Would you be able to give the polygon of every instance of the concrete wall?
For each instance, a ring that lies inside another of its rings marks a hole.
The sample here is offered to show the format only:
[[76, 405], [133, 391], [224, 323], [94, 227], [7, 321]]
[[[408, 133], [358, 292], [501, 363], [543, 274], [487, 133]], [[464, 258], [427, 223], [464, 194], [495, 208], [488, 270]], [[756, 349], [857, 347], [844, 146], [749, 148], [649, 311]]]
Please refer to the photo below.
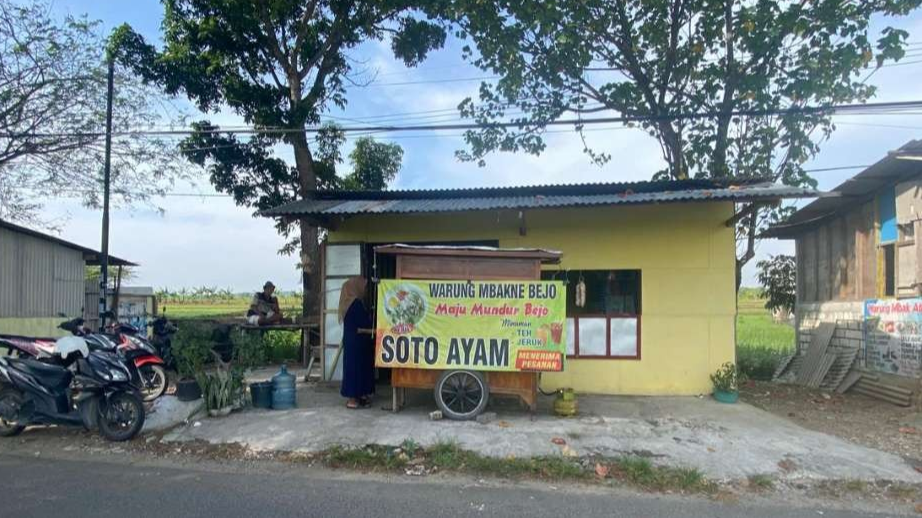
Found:
[[56, 326], [62, 319], [56, 315], [62, 313], [72, 317], [81, 315], [84, 302], [84, 287], [85, 265], [82, 252], [36, 237], [0, 228], [0, 333], [51, 336], [61, 335]]
[[623, 207], [533, 210], [525, 211], [525, 236], [520, 235], [518, 211], [492, 211], [423, 215], [384, 215], [349, 218], [328, 235], [331, 242], [365, 242], [369, 243], [498, 240], [501, 247], [537, 247], [563, 251], [562, 269], [638, 269], [642, 271], [641, 359], [569, 359], [564, 373], [543, 374], [543, 389], [570, 387], [582, 392], [614, 394], [697, 394], [711, 392], [709, 377], [722, 363], [735, 360], [735, 230], [724, 223], [733, 213], [732, 203], [692, 203]]
[[863, 302], [828, 302], [826, 303], [809, 303], [801, 304], [797, 307], [796, 316], [797, 343], [800, 350], [809, 347], [814, 331], [822, 322], [830, 322], [838, 324], [830, 343], [834, 346], [853, 347], [864, 347], [864, 330]]
[[[808, 348], [812, 339], [814, 330], [823, 322], [831, 322], [836, 324], [836, 329], [830, 342], [830, 346], [851, 347], [859, 347], [857, 363], [860, 368], [866, 368], [865, 356], [864, 309], [864, 301], [858, 302], [836, 302], [801, 304], [796, 309], [796, 330], [798, 347], [802, 350]], [[915, 378], [890, 374], [874, 370], [873, 374], [879, 376], [883, 381], [915, 391], [918, 404], [922, 405], [922, 378]]]
[[0, 318], [0, 334], [8, 334], [35, 337], [42, 337], [55, 338], [71, 334], [56, 327], [66, 319], [51, 317], [47, 318]]

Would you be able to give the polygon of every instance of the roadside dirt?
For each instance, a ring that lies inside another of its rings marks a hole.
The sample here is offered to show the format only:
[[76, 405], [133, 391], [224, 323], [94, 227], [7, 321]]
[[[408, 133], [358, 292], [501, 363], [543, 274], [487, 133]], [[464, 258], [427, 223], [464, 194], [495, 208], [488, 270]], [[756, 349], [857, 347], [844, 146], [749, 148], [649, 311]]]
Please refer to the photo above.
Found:
[[905, 408], [856, 394], [834, 394], [790, 384], [750, 381], [741, 388], [740, 393], [743, 401], [774, 414], [787, 418], [806, 428], [829, 434], [865, 446], [900, 455], [922, 472], [922, 413], [910, 408]]
[[[264, 453], [252, 451], [239, 444], [214, 445], [198, 441], [179, 443], [162, 443], [158, 434], [149, 435], [124, 443], [108, 443], [95, 434], [72, 428], [33, 428], [18, 437], [0, 440], [0, 454], [71, 460], [83, 460], [246, 474], [250, 475], [268, 472], [351, 480], [378, 480], [418, 482], [424, 479], [429, 483], [471, 484], [477, 486], [522, 486], [548, 489], [547, 481], [518, 477], [474, 476], [446, 471], [427, 473], [382, 471], [342, 468], [330, 469], [319, 456], [287, 452]], [[817, 483], [807, 480], [792, 482], [751, 478], [721, 482], [711, 494], [686, 495], [670, 490], [652, 492], [660, 498], [706, 498], [730, 505], [744, 501], [751, 504], [777, 505], [780, 500], [793, 507], [836, 509], [910, 516], [919, 515], [918, 506], [922, 505], [922, 485], [888, 482], [826, 481]], [[608, 494], [615, 498], [620, 494], [638, 494], [646, 491], [625, 485], [614, 479], [599, 480], [591, 479], [578, 481], [558, 480], [550, 489], [554, 491], [581, 492]]]

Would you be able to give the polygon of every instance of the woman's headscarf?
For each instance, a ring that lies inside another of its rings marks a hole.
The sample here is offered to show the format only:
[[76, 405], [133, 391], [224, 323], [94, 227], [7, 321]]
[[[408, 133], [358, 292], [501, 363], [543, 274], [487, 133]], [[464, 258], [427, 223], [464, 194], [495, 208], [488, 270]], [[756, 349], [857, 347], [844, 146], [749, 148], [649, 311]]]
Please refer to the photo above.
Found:
[[341, 291], [338, 308], [338, 314], [339, 322], [342, 323], [349, 308], [355, 300], [360, 300], [364, 299], [367, 282], [365, 278], [356, 276], [348, 279], [343, 285]]

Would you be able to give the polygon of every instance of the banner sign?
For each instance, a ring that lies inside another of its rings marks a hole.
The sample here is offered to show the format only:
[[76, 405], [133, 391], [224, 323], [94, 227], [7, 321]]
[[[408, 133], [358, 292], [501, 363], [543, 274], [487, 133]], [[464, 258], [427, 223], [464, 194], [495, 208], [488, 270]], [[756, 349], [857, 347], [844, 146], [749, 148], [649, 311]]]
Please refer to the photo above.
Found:
[[911, 377], [922, 377], [922, 299], [865, 300], [866, 367], [871, 370]]
[[566, 287], [561, 281], [462, 281], [382, 279], [377, 288], [376, 363], [377, 367], [436, 369], [465, 369], [487, 371], [563, 371], [566, 343]]

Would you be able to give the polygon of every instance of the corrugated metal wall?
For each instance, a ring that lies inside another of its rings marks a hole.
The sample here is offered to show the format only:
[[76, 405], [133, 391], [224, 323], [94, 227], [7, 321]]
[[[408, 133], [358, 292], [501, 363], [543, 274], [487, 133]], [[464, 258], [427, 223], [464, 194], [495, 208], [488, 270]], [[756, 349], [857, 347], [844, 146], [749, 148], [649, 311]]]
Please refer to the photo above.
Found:
[[84, 289], [85, 265], [82, 252], [31, 236], [0, 228], [0, 318], [29, 318], [52, 317], [62, 313], [68, 316], [81, 316], [84, 302]]

